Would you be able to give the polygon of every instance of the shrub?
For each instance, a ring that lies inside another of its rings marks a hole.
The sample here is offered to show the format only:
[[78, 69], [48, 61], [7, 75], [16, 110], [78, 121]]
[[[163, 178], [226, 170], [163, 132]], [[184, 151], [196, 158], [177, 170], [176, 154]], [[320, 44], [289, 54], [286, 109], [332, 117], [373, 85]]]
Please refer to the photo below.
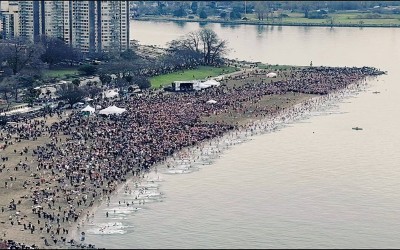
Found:
[[151, 87], [151, 84], [149, 80], [145, 77], [138, 77], [135, 79], [135, 83], [139, 86], [140, 89], [147, 89]]
[[86, 65], [82, 65], [82, 66], [78, 68], [78, 71], [85, 75], [92, 75], [96, 73], [97, 69], [97, 67], [93, 65], [87, 64]]

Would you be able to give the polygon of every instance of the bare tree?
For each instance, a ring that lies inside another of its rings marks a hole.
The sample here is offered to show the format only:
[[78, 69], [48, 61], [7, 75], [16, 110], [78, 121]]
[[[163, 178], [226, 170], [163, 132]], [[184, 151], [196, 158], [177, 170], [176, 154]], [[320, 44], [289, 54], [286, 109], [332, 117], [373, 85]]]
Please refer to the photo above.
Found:
[[9, 106], [10, 104], [9, 99], [11, 96], [13, 91], [12, 82], [8, 81], [7, 79], [3, 79], [0, 83], [0, 93], [2, 93], [4, 98], [8, 105]]
[[207, 28], [200, 30], [200, 35], [203, 46], [203, 50], [204, 62], [207, 65], [211, 65], [215, 63], [217, 59], [222, 57], [227, 51], [227, 42], [224, 40], [220, 40], [217, 35], [213, 30]]
[[266, 17], [268, 21], [268, 7], [264, 1], [258, 1], [256, 2], [254, 7], [256, 15], [258, 19], [258, 20], [263, 21]]
[[0, 45], [0, 53], [3, 60], [6, 64], [12, 71], [13, 75], [19, 74], [22, 70], [29, 68], [36, 68], [41, 65], [40, 57], [43, 52], [43, 47], [40, 45], [31, 43], [21, 38], [14, 38], [16, 39], [4, 41]]
[[201, 55], [202, 59], [202, 63], [206, 65], [213, 65], [227, 53], [227, 41], [219, 39], [216, 33], [212, 30], [208, 28], [204, 28], [196, 32], [192, 32], [181, 38], [177, 40], [174, 40], [168, 43], [170, 52], [175, 54], [187, 51], [186, 52], [186, 55], [190, 54], [187, 52], [192, 52], [193, 57], [197, 55]]
[[75, 85], [70, 83], [71, 84], [65, 84], [60, 86], [60, 87], [56, 92], [60, 99], [62, 100], [66, 100], [71, 105], [82, 100], [85, 96], [87, 93], [81, 88]]
[[40, 42], [44, 49], [43, 53], [40, 58], [44, 62], [48, 63], [50, 68], [52, 68], [55, 63], [57, 63], [68, 60], [71, 61], [75, 61], [79, 60], [79, 53], [74, 49], [65, 43], [62, 39], [58, 38], [48, 37], [44, 35], [40, 37]]
[[81, 88], [83, 89], [85, 93], [89, 94], [90, 98], [94, 98], [101, 93], [101, 88], [100, 88], [96, 86], [88, 86], [86, 85]]

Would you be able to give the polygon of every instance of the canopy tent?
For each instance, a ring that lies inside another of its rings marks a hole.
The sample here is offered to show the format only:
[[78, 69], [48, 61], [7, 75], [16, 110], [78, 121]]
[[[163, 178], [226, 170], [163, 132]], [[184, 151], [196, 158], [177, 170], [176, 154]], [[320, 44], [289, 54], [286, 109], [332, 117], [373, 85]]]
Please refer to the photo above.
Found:
[[211, 85], [205, 82], [201, 82], [197, 85], [201, 88], [207, 88], [211, 87]]
[[217, 103], [217, 101], [210, 99], [212, 100], [210, 100], [205, 103], [213, 104]]
[[94, 113], [95, 112], [95, 108], [94, 108], [89, 105], [86, 106], [86, 107], [81, 110], [81, 112], [85, 112]]
[[217, 81], [213, 79], [210, 79], [206, 81], [203, 83], [210, 86], [220, 86], [220, 83]]
[[120, 94], [115, 90], [109, 90], [105, 92], [103, 92], [104, 97], [111, 98], [118, 96]]
[[277, 74], [273, 72], [271, 72], [266, 75], [268, 78], [276, 78], [277, 76]]
[[123, 108], [119, 108], [114, 105], [109, 107], [108, 107], [102, 110], [100, 110], [99, 114], [103, 114], [107, 115], [112, 114], [120, 114], [126, 111], [127, 110]]
[[208, 81], [204, 81], [206, 82], [201, 82], [200, 85], [202, 88], [204, 86], [206, 88], [210, 87], [213, 85]]
[[85, 102], [89, 102], [93, 100], [92, 98], [86, 97], [83, 99]]

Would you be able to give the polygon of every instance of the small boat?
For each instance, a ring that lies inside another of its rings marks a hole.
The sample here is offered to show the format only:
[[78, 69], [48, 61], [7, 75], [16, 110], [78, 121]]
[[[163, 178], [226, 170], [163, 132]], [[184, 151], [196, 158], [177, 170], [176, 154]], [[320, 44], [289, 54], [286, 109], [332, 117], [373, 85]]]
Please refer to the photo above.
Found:
[[371, 93], [376, 94], [381, 93], [378, 91], [375, 91]]
[[354, 127], [351, 129], [356, 130], [363, 130], [363, 128], [359, 127]]

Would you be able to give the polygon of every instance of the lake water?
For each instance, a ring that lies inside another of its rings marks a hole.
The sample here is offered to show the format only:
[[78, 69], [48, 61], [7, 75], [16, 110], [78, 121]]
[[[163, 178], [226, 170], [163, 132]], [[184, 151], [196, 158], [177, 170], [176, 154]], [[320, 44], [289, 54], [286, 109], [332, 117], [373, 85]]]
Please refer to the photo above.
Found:
[[[86, 241], [95, 243], [97, 247], [114, 248], [400, 248], [400, 104], [400, 29], [378, 28], [280, 27], [208, 24], [221, 38], [229, 41], [229, 58], [256, 61], [273, 64], [308, 65], [312, 60], [314, 66], [372, 66], [385, 70], [389, 73], [369, 81], [368, 87], [316, 112], [312, 116], [289, 124], [274, 132], [252, 137], [249, 141], [230, 147], [218, 157], [209, 165], [196, 165], [198, 170], [185, 174], [173, 174], [162, 168], [148, 177], [146, 193], [138, 196], [145, 199], [144, 205], [133, 199], [135, 193], [125, 193], [123, 189], [111, 199], [110, 205], [103, 204], [96, 211], [93, 225], [86, 225], [83, 229], [86, 233]], [[200, 27], [198, 23], [151, 22], [131, 21], [131, 37], [143, 44], [164, 46], [168, 42]], [[351, 129], [356, 126], [363, 127], [358, 131]], [[128, 207], [124, 202], [135, 202]], [[110, 217], [104, 216], [107, 210]]]

